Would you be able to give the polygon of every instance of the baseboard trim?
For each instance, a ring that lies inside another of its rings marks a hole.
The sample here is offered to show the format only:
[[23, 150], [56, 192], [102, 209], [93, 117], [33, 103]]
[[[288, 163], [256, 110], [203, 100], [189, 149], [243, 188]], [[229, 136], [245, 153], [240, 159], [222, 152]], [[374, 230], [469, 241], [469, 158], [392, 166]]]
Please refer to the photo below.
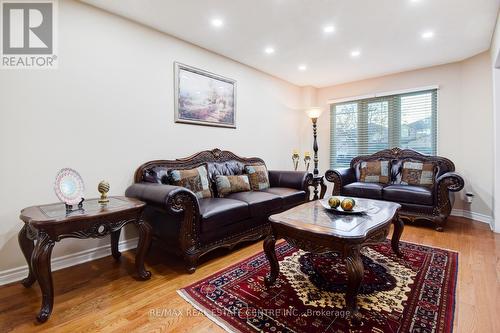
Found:
[[[52, 259], [51, 263], [52, 271], [56, 271], [68, 267], [83, 263], [111, 255], [111, 248], [110, 244], [101, 246], [79, 252], [55, 258]], [[21, 280], [28, 276], [28, 265], [22, 266], [6, 270], [0, 272], [0, 285], [3, 285]], [[119, 246], [119, 251], [125, 251], [136, 247], [137, 245], [138, 237], [120, 241]]]
[[493, 219], [491, 216], [490, 216], [483, 214], [460, 209], [452, 209], [451, 214], [449, 215], [455, 216], [468, 218], [477, 221], [489, 224], [491, 227]]

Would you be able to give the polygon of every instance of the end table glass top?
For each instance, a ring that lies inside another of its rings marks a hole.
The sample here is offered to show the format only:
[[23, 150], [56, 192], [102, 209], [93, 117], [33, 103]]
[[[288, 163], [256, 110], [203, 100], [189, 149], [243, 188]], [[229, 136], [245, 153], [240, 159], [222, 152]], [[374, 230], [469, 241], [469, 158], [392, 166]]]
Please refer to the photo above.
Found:
[[81, 209], [78, 208], [78, 205], [73, 205], [73, 209], [70, 213], [66, 211], [66, 207], [64, 203], [59, 203], [41, 206], [39, 207], [43, 214], [50, 218], [56, 218], [83, 215], [91, 213], [99, 212], [104, 209], [110, 209], [117, 208], [125, 206], [129, 204], [127, 201], [122, 200], [118, 198], [111, 197], [106, 205], [101, 205], [98, 201], [98, 199], [93, 199], [85, 200]]

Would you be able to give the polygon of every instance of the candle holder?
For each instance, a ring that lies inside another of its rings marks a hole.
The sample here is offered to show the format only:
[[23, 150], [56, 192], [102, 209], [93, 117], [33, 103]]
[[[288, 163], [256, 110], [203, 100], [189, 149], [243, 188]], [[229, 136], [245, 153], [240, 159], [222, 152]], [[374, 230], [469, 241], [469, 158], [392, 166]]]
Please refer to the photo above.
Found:
[[297, 172], [298, 167], [298, 163], [299, 163], [300, 156], [298, 152], [299, 151], [294, 150], [292, 155], [292, 159], [295, 172], [296, 170]]
[[304, 157], [304, 161], [306, 172], [310, 171], [309, 170], [311, 159], [311, 157], [309, 152], [305, 152]]

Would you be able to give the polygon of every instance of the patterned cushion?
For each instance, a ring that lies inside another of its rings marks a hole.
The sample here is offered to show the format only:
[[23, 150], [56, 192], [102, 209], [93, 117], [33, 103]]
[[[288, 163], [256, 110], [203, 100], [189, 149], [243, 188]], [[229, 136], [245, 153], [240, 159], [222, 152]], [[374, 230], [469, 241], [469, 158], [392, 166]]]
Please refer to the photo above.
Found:
[[268, 173], [267, 169], [265, 165], [245, 165], [245, 170], [248, 175], [250, 183], [251, 189], [255, 191], [265, 189], [270, 187], [270, 181], [269, 183]]
[[359, 181], [367, 183], [382, 183], [387, 184], [390, 180], [390, 164], [388, 160], [374, 160], [372, 161], [364, 161], [360, 162], [360, 174]]
[[150, 168], [149, 168], [143, 171], [143, 179], [146, 183], [147, 182], [162, 184], [169, 184], [169, 181], [168, 170], [166, 167], [157, 166]]
[[409, 185], [432, 186], [434, 183], [435, 173], [436, 169], [434, 163], [428, 162], [424, 162], [414, 161], [408, 160], [403, 162], [402, 170], [401, 175], [401, 184]]
[[193, 169], [177, 170], [170, 170], [169, 175], [172, 185], [181, 186], [187, 188], [193, 192], [199, 198], [205, 198], [212, 197], [212, 194], [208, 178], [207, 166], [205, 164]]
[[251, 190], [248, 175], [228, 175], [230, 176], [217, 175], [215, 180], [217, 189], [218, 197], [224, 197], [229, 194], [238, 192], [249, 191]]

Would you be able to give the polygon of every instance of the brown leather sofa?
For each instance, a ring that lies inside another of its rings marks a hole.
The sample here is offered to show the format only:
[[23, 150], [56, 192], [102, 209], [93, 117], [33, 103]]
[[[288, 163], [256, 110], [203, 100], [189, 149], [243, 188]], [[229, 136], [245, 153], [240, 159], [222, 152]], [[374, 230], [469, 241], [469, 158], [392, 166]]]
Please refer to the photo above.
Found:
[[195, 271], [199, 257], [217, 248], [223, 247], [230, 248], [240, 242], [259, 239], [266, 234], [269, 226], [268, 217], [272, 214], [285, 210], [305, 202], [309, 199], [309, 187], [312, 183], [312, 175], [304, 172], [286, 171], [268, 171], [270, 188], [264, 190], [234, 193], [222, 198], [215, 197], [199, 199], [188, 189], [167, 184], [167, 173], [169, 169], [184, 169], [193, 168], [206, 163], [212, 188], [215, 188], [214, 179], [216, 175], [235, 175], [244, 174], [244, 165], [264, 163], [261, 158], [242, 158], [228, 151], [215, 150], [203, 151], [187, 158], [172, 160], [160, 160], [148, 162], [140, 166], [135, 173], [135, 183], [126, 190], [126, 196], [137, 198], [147, 203], [144, 214], [146, 220], [152, 225], [154, 238], [163, 242], [165, 248], [174, 252], [184, 258], [187, 270], [191, 273]]
[[[334, 183], [333, 195], [337, 195], [368, 198], [396, 202], [401, 204], [402, 208], [399, 212], [399, 217], [405, 222], [413, 222], [419, 220], [434, 222], [436, 230], [442, 231], [454, 203], [454, 192], [460, 191], [464, 186], [464, 179], [455, 172], [455, 167], [452, 161], [444, 157], [423, 155], [411, 149], [402, 150], [398, 148], [394, 148], [381, 151], [371, 155], [355, 157], [351, 162], [349, 168], [345, 168], [326, 171], [325, 178], [329, 181]], [[413, 160], [434, 163], [436, 169], [434, 185], [430, 187], [406, 185], [400, 184], [396, 181], [400, 175], [403, 160]], [[359, 182], [359, 162], [371, 160], [390, 160], [391, 172], [389, 184]]]

